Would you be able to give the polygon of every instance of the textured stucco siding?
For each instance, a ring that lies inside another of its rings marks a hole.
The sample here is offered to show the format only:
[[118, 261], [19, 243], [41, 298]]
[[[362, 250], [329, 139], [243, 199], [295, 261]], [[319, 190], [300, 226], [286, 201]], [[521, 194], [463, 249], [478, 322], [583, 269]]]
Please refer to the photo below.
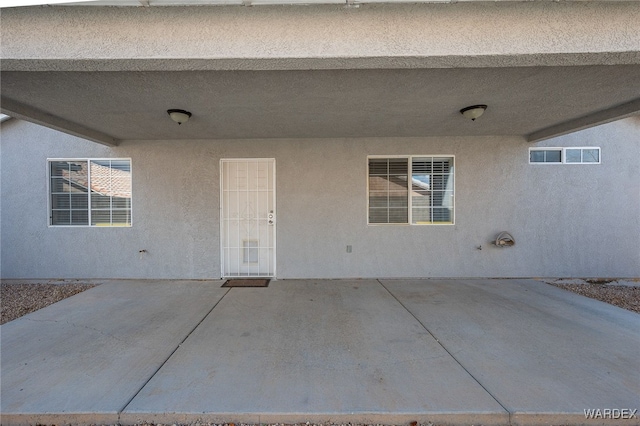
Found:
[[[526, 277], [537, 276], [640, 277], [640, 117], [634, 117], [540, 143], [534, 146], [601, 146], [602, 165], [529, 165], [528, 144], [518, 137], [463, 137], [327, 139], [288, 140], [178, 141], [126, 142], [112, 149], [16, 119], [2, 123], [1, 180], [1, 276], [7, 278], [220, 278], [219, 197], [219, 166], [221, 158], [275, 158], [277, 179], [277, 278], [404, 277]], [[434, 155], [455, 154], [456, 168], [456, 225], [424, 226], [367, 226], [367, 155]], [[132, 158], [133, 175], [133, 226], [129, 228], [79, 228], [49, 227], [47, 207], [47, 158], [72, 158], [76, 157]], [[514, 247], [502, 249], [489, 245], [498, 232], [507, 230], [517, 239]], [[354, 248], [347, 254], [347, 244]]]
[[74, 7], [18, 8], [3, 10], [1, 34], [3, 42], [2, 70], [124, 70], [262, 69], [387, 68], [540, 65], [560, 65], [638, 63], [640, 7], [637, 2], [479, 2], [443, 4], [367, 4], [355, 9], [342, 6], [180, 7]]

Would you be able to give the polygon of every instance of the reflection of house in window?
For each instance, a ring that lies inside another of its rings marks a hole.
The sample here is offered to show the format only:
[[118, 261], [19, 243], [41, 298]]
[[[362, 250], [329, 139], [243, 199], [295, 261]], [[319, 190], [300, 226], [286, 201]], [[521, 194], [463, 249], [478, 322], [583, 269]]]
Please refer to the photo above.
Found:
[[130, 160], [56, 160], [50, 162], [50, 196], [51, 208], [50, 225], [131, 226], [131, 200], [132, 196], [131, 165]]
[[369, 223], [408, 223], [408, 190], [407, 185], [408, 167], [406, 158], [371, 158], [369, 161]]
[[[433, 224], [453, 224], [454, 194], [454, 176], [453, 157], [449, 156], [436, 157], [374, 158], [369, 159], [369, 224], [390, 223]], [[411, 170], [411, 192], [408, 188], [408, 180], [409, 170]]]
[[412, 159], [412, 223], [417, 224], [442, 223], [453, 223], [453, 157], [417, 157]]

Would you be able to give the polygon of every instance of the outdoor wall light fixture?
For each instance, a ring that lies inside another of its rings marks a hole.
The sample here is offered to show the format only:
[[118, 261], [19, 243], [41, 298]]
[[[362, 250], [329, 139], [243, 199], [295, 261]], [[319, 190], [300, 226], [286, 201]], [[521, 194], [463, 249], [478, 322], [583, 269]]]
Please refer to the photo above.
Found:
[[167, 112], [172, 120], [179, 124], [180, 125], [185, 122], [189, 120], [189, 118], [193, 115], [189, 112], [184, 110], [178, 109], [168, 109]]
[[460, 113], [465, 117], [474, 121], [478, 118], [483, 115], [483, 114], [487, 108], [487, 105], [472, 105], [474, 106], [469, 106], [464, 108], [460, 110]]

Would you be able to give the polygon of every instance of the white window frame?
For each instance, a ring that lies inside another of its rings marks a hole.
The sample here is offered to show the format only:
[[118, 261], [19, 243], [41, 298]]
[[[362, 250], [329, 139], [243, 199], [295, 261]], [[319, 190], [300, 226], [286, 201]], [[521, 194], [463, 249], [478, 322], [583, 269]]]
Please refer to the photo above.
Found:
[[[574, 165], [601, 164], [601, 148], [594, 146], [589, 147], [587, 146], [582, 146], [578, 147], [567, 147], [563, 148], [563, 164]], [[566, 161], [567, 156], [566, 155], [566, 150], [575, 150], [577, 149], [581, 150], [581, 162], [570, 162]], [[583, 157], [583, 150], [588, 150], [586, 149], [593, 150], [598, 150], [598, 162], [582, 161]]]
[[[568, 147], [530, 147], [528, 152], [530, 157], [528, 158], [529, 164], [542, 165], [558, 165], [562, 164], [575, 165], [601, 164], [602, 159], [601, 156], [601, 148], [598, 146], [572, 146]], [[598, 150], [598, 162], [566, 162], [566, 150], [574, 150], [579, 148], [581, 151], [581, 159], [582, 157], [582, 150], [590, 149], [591, 150]], [[560, 151], [561, 158], [559, 162], [537, 162], [531, 161], [531, 151]]]
[[[133, 194], [130, 203], [130, 214], [131, 220], [130, 224], [104, 225], [91, 225], [91, 190], [88, 191], [88, 225], [77, 225], [73, 224], [65, 225], [60, 225], [52, 224], [51, 169], [51, 163], [56, 161], [61, 162], [87, 162], [89, 165], [91, 161], [129, 161], [132, 187], [133, 187], [133, 163], [131, 158], [98, 158], [76, 157], [72, 158], [46, 158], [46, 164], [47, 170], [46, 174], [47, 178], [47, 219], [48, 227], [65, 228], [133, 228]], [[88, 179], [90, 183], [90, 169], [88, 172]]]
[[[450, 226], [455, 225], [456, 198], [455, 155], [449, 154], [425, 154], [423, 155], [368, 155], [366, 158], [366, 165], [365, 169], [366, 173], [366, 213], [368, 226]], [[408, 164], [408, 176], [410, 177], [412, 173], [412, 164], [408, 162], [413, 158], [430, 158], [441, 157], [452, 158], [454, 170], [453, 173], [453, 201], [452, 218], [451, 222], [440, 222], [418, 223], [413, 223], [413, 212], [411, 196], [411, 191], [409, 188], [408, 195], [407, 205], [408, 211], [408, 223], [369, 223], [369, 159], [393, 159], [397, 158], [406, 159]]]

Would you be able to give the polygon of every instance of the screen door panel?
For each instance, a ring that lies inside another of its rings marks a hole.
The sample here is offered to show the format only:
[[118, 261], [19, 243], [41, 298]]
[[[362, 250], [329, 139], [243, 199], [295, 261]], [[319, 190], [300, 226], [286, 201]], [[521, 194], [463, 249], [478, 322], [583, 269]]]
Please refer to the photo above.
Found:
[[222, 275], [226, 277], [244, 276], [249, 277], [275, 277], [275, 159], [223, 159], [221, 163], [221, 209]]

